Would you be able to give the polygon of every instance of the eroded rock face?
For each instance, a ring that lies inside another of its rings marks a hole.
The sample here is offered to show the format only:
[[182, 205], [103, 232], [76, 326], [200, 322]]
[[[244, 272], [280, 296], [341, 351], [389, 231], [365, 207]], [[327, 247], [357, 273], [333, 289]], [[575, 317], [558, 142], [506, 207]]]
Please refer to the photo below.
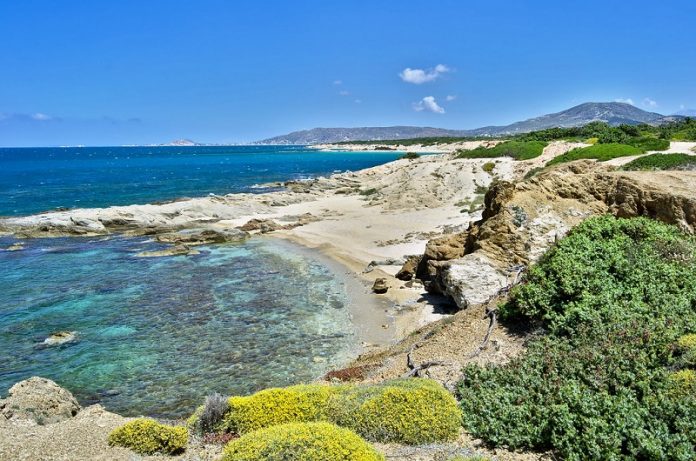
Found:
[[230, 229], [220, 229], [200, 228], [198, 229], [187, 229], [176, 232], [168, 233], [157, 235], [156, 240], [163, 243], [169, 243], [177, 245], [204, 245], [242, 241], [250, 236], [248, 233], [242, 230], [234, 228]]
[[62, 388], [52, 381], [44, 378], [33, 377], [16, 384], [10, 388], [7, 399], [0, 400], [0, 413], [7, 419], [32, 420], [39, 424], [49, 424], [59, 422], [74, 417], [81, 409], [80, 405], [70, 392]]
[[647, 216], [679, 227], [686, 232], [694, 233], [696, 227], [696, 172], [634, 172], [614, 171], [610, 167], [590, 161], [582, 161], [560, 166], [531, 179], [517, 183], [501, 182], [491, 187], [485, 198], [485, 208], [481, 220], [473, 224], [463, 233], [448, 235], [429, 241], [416, 273], [430, 292], [450, 295], [461, 309], [485, 301], [500, 289], [511, 283], [520, 267], [527, 266], [538, 260], [554, 242], [561, 238], [573, 227], [590, 216], [611, 213], [619, 217]]

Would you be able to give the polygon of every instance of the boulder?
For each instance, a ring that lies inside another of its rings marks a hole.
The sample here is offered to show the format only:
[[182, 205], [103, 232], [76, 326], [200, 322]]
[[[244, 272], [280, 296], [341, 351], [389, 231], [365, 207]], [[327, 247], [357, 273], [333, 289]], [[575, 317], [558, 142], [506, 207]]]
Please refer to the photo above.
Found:
[[241, 241], [249, 237], [248, 233], [242, 230], [234, 228], [229, 229], [194, 228], [196, 229], [187, 229], [176, 232], [166, 233], [157, 235], [156, 240], [163, 243], [169, 243], [177, 245], [206, 245]]
[[15, 384], [10, 388], [6, 399], [0, 401], [0, 414], [9, 420], [32, 420], [39, 424], [50, 424], [58, 422], [74, 417], [81, 409], [80, 405], [70, 392], [62, 388], [52, 381], [44, 378], [33, 377]]
[[180, 244], [163, 250], [149, 251], [141, 252], [136, 254], [137, 257], [159, 257], [176, 256], [183, 255], [188, 256], [197, 255], [201, 253], [197, 250], [191, 249], [185, 245]]
[[386, 278], [377, 278], [374, 283], [372, 289], [374, 293], [379, 294], [383, 294], [387, 292], [389, 288]]
[[399, 271], [395, 276], [398, 279], [404, 281], [408, 281], [412, 280], [416, 273], [416, 271], [422, 257], [421, 255], [412, 255], [408, 256], [402, 267]]
[[278, 230], [284, 227], [273, 220], [269, 219], [251, 219], [246, 223], [238, 228], [241, 230], [247, 232], [257, 231], [261, 233], [266, 233]]

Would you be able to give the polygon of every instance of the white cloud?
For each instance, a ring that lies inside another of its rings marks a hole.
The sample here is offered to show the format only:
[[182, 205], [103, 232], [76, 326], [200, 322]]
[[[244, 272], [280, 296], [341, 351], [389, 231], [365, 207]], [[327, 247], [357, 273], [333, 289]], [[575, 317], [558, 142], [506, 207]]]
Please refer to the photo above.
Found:
[[631, 104], [629, 105], [634, 105], [634, 101], [630, 98], [618, 98], [614, 100], [616, 101], [615, 102], [624, 103]]
[[427, 96], [417, 103], [413, 103], [413, 109], [418, 112], [423, 111], [429, 111], [434, 113], [443, 114], [445, 113], [445, 109], [438, 104], [433, 96]]
[[647, 97], [643, 99], [643, 105], [649, 107], [657, 107], [658, 105], [656, 101], [651, 99]]
[[456, 95], [447, 95], [446, 97], [446, 101], [455, 101], [453, 100], [457, 99], [457, 96]]
[[362, 100], [360, 99], [356, 99], [353, 101], [357, 104], [361, 104], [362, 102]]
[[335, 85], [342, 85], [343, 81], [342, 83], [342, 80], [334, 80], [333, 83]]
[[339, 95], [343, 96], [347, 96], [350, 95], [350, 92], [346, 90], [341, 90], [340, 92], [339, 90]]
[[402, 71], [399, 75], [404, 82], [416, 84], [421, 84], [435, 80], [443, 74], [449, 72], [450, 70], [446, 65], [438, 64], [435, 68], [427, 69], [415, 69], [407, 68]]
[[686, 108], [684, 104], [680, 104], [680, 110], [684, 110]]
[[32, 119], [38, 121], [47, 121], [52, 119], [52, 117], [46, 114], [42, 113], [35, 113], [31, 115], [31, 117]]

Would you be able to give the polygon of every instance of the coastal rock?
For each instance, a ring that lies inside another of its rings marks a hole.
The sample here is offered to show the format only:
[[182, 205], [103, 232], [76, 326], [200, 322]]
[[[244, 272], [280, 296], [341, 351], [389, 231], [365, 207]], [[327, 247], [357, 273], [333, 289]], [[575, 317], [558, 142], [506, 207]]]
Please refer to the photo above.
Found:
[[158, 257], [177, 256], [182, 255], [191, 256], [200, 254], [199, 250], [191, 249], [185, 245], [177, 245], [163, 250], [149, 251], [141, 252], [136, 254], [136, 257], [141, 257], [145, 258]]
[[383, 294], [387, 292], [389, 288], [389, 286], [386, 278], [377, 278], [374, 283], [372, 289], [373, 292], [377, 294]]
[[158, 242], [167, 243], [178, 245], [204, 245], [243, 241], [245, 239], [249, 237], [248, 233], [242, 230], [234, 228], [228, 229], [219, 229], [201, 228], [199, 229], [187, 229], [176, 232], [160, 234], [155, 237]]
[[411, 281], [415, 275], [418, 266], [422, 258], [422, 255], [412, 255], [407, 257], [406, 261], [403, 263], [402, 267], [395, 276], [398, 279], [404, 281]]
[[41, 377], [33, 377], [16, 384], [10, 388], [6, 399], [0, 401], [0, 413], [7, 419], [32, 420], [39, 424], [50, 424], [58, 422], [74, 417], [81, 409], [80, 405], [70, 392], [62, 388], [52, 381]]
[[269, 219], [255, 219], [250, 220], [246, 223], [238, 228], [242, 231], [248, 232], [252, 232], [257, 231], [260, 233], [266, 233], [271, 232], [282, 229], [284, 227], [273, 220]]
[[645, 216], [678, 226], [688, 234], [696, 231], [696, 198], [692, 192], [696, 184], [696, 172], [631, 172], [617, 171], [607, 165], [590, 161], [579, 161], [553, 168], [527, 180], [516, 183], [501, 181], [490, 188], [485, 197], [485, 207], [481, 220], [471, 225], [467, 231], [433, 239], [427, 245], [416, 274], [429, 292], [448, 295], [463, 309], [486, 300], [517, 280], [515, 268], [525, 267], [537, 261], [555, 241], [561, 238], [572, 228], [588, 217], [608, 213], [621, 217]]
[[51, 346], [58, 345], [70, 342], [76, 341], [77, 337], [75, 331], [61, 331], [52, 334], [43, 341], [43, 344]]
[[24, 245], [20, 242], [16, 243], [15, 243], [6, 248], [4, 248], [4, 251], [11, 251], [9, 252], [19, 251], [24, 249]]

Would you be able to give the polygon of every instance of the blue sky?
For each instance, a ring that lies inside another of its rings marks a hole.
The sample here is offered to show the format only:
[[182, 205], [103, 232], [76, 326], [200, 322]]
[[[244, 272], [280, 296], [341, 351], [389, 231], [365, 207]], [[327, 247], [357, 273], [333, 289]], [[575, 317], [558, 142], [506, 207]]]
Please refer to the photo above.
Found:
[[204, 142], [244, 142], [311, 127], [413, 125], [465, 128], [508, 123], [590, 101], [629, 99], [638, 107], [666, 114], [696, 108], [696, 11], [695, 1], [406, 1], [141, 1], [75, 1], [1, 0], [0, 5], [0, 146], [157, 143], [185, 137]]

